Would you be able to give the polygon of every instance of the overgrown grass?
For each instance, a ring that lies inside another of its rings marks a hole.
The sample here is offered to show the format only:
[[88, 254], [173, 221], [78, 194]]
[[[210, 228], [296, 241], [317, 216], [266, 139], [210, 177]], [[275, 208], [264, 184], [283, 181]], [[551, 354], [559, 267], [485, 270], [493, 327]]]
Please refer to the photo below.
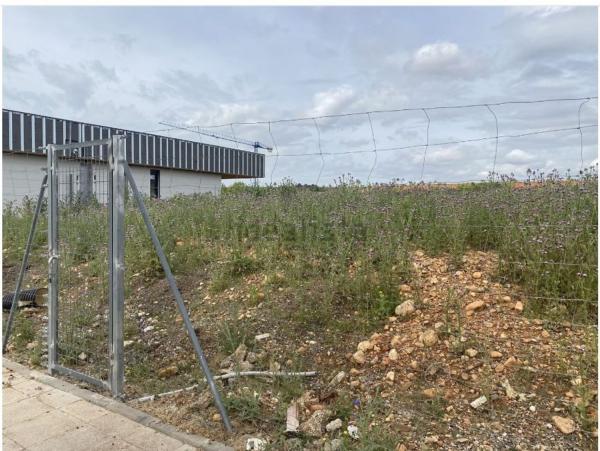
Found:
[[[202, 267], [210, 272], [213, 292], [219, 292], [242, 282], [256, 273], [267, 276], [266, 291], [285, 290], [286, 295], [298, 302], [309, 303], [316, 328], [341, 310], [358, 311], [361, 316], [375, 321], [388, 315], [401, 300], [397, 285], [412, 278], [410, 252], [419, 248], [430, 254], [450, 253], [457, 268], [466, 249], [493, 250], [501, 257], [497, 275], [525, 287], [530, 298], [526, 306], [530, 315], [555, 317], [557, 311], [565, 320], [595, 322], [597, 307], [597, 174], [593, 169], [576, 181], [547, 177], [518, 190], [511, 181], [452, 187], [420, 186], [387, 186], [365, 187], [347, 178], [333, 188], [308, 189], [287, 184], [273, 187], [225, 190], [220, 197], [205, 195], [178, 197], [166, 201], [146, 200], [160, 239], [176, 274], [186, 274]], [[89, 271], [100, 271], [106, 255], [98, 252], [107, 240], [101, 226], [105, 215], [82, 208], [80, 214], [63, 218], [62, 230], [77, 231], [79, 239], [73, 237], [70, 255], [74, 264], [89, 262]], [[127, 274], [141, 273], [150, 278], [160, 276], [160, 267], [140, 216], [130, 198], [127, 219], [126, 252]], [[18, 261], [33, 207], [7, 208], [3, 217], [5, 261]], [[308, 320], [311, 311], [299, 307], [298, 315]]]

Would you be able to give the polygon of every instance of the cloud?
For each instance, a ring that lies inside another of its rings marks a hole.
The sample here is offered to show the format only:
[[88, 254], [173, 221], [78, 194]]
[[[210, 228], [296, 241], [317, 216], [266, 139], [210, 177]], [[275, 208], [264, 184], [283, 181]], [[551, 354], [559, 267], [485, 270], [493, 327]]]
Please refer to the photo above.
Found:
[[123, 51], [129, 51], [132, 49], [133, 45], [137, 40], [132, 35], [125, 33], [117, 33], [112, 36], [112, 41], [116, 44], [117, 48]]
[[557, 14], [561, 14], [573, 10], [573, 6], [533, 6], [529, 7], [516, 7], [510, 8], [514, 15], [532, 18], [547, 18]]
[[3, 64], [5, 71], [22, 72], [23, 68], [28, 62], [27, 58], [24, 55], [15, 53], [5, 46], [3, 46]]
[[535, 161], [535, 156], [531, 154], [520, 149], [514, 149], [509, 152], [502, 158], [506, 163], [515, 164], [522, 164], [529, 163]]
[[[454, 162], [462, 160], [466, 157], [463, 150], [457, 147], [446, 147], [435, 149], [429, 148], [427, 151], [426, 160], [426, 164], [433, 164]], [[412, 157], [413, 163], [422, 163], [424, 148], [413, 153]]]
[[316, 93], [313, 97], [313, 105], [309, 113], [310, 116], [321, 116], [334, 114], [338, 114], [351, 106], [356, 99], [356, 94], [353, 88], [350, 85], [344, 84], [343, 85], [324, 91]]
[[180, 102], [193, 103], [200, 103], [212, 101], [229, 101], [232, 97], [230, 93], [221, 88], [218, 82], [203, 72], [197, 72], [179, 69], [168, 71], [163, 71], [160, 75], [158, 82], [152, 88], [157, 96], [164, 98], [165, 96], [176, 97]]
[[256, 104], [236, 103], [220, 103], [215, 104], [208, 108], [193, 111], [185, 122], [188, 125], [202, 125], [225, 124], [244, 121], [252, 121], [257, 120], [262, 112]]
[[591, 52], [597, 55], [598, 25], [597, 21], [598, 13], [596, 7], [538, 7], [528, 8], [510, 8], [507, 18], [499, 29], [509, 37], [506, 51], [510, 56], [503, 58], [505, 65], [509, 66], [517, 62], [525, 62], [536, 60], [546, 59], [555, 64], [560, 64], [557, 58], [564, 59]]
[[48, 84], [57, 89], [62, 97], [61, 100], [70, 105], [77, 110], [84, 108], [88, 102], [94, 91], [94, 81], [87, 71], [76, 66], [56, 63], [42, 60], [37, 60], [37, 66], [41, 75]]
[[88, 70], [99, 77], [105, 81], [117, 82], [118, 78], [114, 67], [108, 67], [98, 60], [95, 60], [87, 64]]
[[415, 51], [412, 56], [406, 64], [406, 70], [417, 74], [435, 76], [456, 76], [464, 78], [469, 78], [475, 76], [480, 69], [479, 61], [472, 56], [467, 55], [456, 43], [452, 42], [443, 41], [424, 45]]

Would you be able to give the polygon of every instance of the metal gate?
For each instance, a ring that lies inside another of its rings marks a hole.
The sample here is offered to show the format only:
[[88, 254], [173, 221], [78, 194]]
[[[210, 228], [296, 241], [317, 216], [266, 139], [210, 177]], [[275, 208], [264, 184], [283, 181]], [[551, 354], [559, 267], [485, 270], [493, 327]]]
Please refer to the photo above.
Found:
[[[124, 286], [125, 190], [128, 183], [148, 231], [198, 360], [227, 430], [232, 431], [231, 424], [180, 292], [125, 157], [125, 135], [114, 135], [106, 139], [59, 145], [51, 145], [47, 147], [48, 169], [48, 233], [49, 255], [48, 328], [48, 368], [51, 374], [60, 373], [99, 387], [109, 389], [114, 397], [122, 397], [124, 378]], [[91, 242], [107, 242], [108, 246], [94, 249]], [[90, 234], [96, 234], [97, 239], [89, 240]]]
[[[49, 342], [48, 367], [51, 373], [60, 373], [100, 387], [110, 389], [114, 397], [121, 395], [123, 376], [123, 341], [124, 263], [124, 193], [125, 189], [124, 166], [124, 140], [120, 134], [106, 139], [60, 145], [51, 145], [47, 147], [48, 175], [49, 307], [48, 338]], [[95, 248], [90, 242], [107, 242], [108, 246]], [[88, 239], [94, 235], [100, 240]]]

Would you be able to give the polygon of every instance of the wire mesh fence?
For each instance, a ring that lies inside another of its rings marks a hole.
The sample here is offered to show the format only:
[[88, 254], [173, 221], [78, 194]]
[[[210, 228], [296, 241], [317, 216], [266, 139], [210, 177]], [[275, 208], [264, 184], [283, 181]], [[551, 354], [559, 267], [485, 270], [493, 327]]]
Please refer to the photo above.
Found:
[[109, 170], [105, 148], [98, 146], [88, 146], [69, 151], [58, 151], [63, 158], [58, 158], [55, 170], [57, 182], [58, 263], [58, 339], [57, 346], [58, 364], [81, 372], [101, 381], [107, 381], [109, 364], [108, 319], [109, 304], [108, 299], [109, 283], [108, 278]]

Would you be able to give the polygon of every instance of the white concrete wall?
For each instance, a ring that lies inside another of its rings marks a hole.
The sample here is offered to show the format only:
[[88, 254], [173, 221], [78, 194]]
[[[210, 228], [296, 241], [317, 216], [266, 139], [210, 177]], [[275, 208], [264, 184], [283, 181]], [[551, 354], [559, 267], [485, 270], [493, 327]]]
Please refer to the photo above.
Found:
[[[44, 173], [41, 169], [46, 167], [46, 157], [3, 153], [3, 194], [3, 204], [10, 202], [20, 202], [27, 196], [35, 199], [39, 192], [40, 186]], [[216, 195], [220, 194], [221, 184], [221, 175], [165, 169], [160, 169], [160, 198], [165, 199], [177, 194], [211, 193]], [[62, 199], [67, 199], [71, 193], [75, 197], [79, 191], [80, 162], [60, 160], [59, 181], [59, 191]], [[100, 202], [106, 203], [108, 194], [108, 182], [107, 165], [93, 164], [93, 191]], [[131, 171], [139, 191], [146, 196], [150, 196], [150, 168], [131, 166]]]
[[221, 176], [216, 174], [200, 173], [167, 169], [160, 169], [160, 194], [163, 199], [179, 194], [210, 193], [216, 195], [220, 195], [221, 183]]
[[148, 196], [150, 195], [150, 169], [142, 167], [130, 166], [130, 169], [134, 179], [139, 192], [143, 195]]
[[2, 164], [2, 176], [3, 204], [10, 202], [21, 202], [26, 196], [33, 199], [37, 199], [44, 174], [41, 169], [46, 167], [46, 158], [41, 156], [28, 156], [3, 153]]

